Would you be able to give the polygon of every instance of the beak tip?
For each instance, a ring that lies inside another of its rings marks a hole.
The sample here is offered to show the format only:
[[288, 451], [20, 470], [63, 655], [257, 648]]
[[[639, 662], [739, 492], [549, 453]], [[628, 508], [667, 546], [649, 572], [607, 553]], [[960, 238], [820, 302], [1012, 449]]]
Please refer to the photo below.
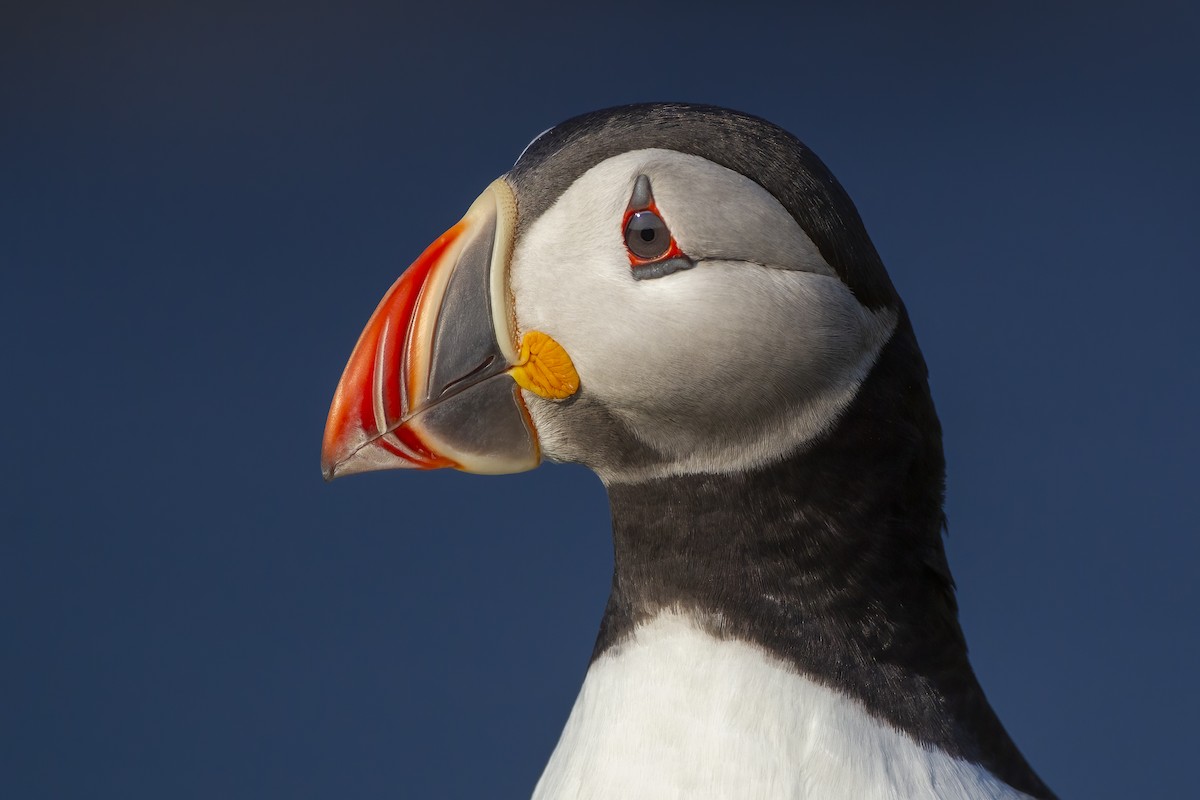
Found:
[[339, 445], [339, 437], [332, 435], [333, 427], [328, 422], [323, 440], [320, 464], [323, 478], [326, 483], [330, 482], [339, 475], [338, 467], [344, 459], [342, 449]]
[[323, 450], [321, 460], [321, 473], [324, 481], [328, 483], [334, 480], [338, 475], [338, 462], [328, 450]]

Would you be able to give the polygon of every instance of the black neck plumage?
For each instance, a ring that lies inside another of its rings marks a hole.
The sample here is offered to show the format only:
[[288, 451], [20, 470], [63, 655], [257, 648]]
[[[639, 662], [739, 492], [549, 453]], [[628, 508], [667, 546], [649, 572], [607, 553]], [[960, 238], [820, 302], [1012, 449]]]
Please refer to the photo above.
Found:
[[921, 742], [981, 765], [1016, 788], [1038, 797], [1053, 797], [1023, 759], [991, 709], [971, 669], [957, 615], [954, 588], [942, 547], [944, 467], [940, 429], [927, 386], [925, 366], [906, 316], [833, 432], [789, 460], [737, 474], [677, 476], [609, 487], [614, 529], [615, 575], [594, 658], [617, 646], [640, 624], [667, 610], [688, 613], [715, 635], [754, 643], [804, 674], [863, 703], [867, 710]]

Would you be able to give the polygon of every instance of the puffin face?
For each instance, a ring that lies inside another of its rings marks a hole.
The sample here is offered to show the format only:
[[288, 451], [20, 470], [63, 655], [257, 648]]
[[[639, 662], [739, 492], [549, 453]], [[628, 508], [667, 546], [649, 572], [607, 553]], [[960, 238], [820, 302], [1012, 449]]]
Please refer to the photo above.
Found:
[[[452, 467], [475, 472], [512, 472], [536, 467], [541, 457], [584, 463], [609, 483], [662, 475], [727, 471], [762, 464], [797, 451], [827, 430], [852, 398], [897, 323], [898, 305], [863, 303], [796, 218], [758, 179], [695, 152], [671, 149], [671, 127], [655, 130], [652, 122], [624, 144], [620, 128], [609, 133], [598, 156], [594, 137], [528, 148], [511, 172], [493, 183], [460, 221], [426, 250], [387, 294], [364, 331], [336, 391], [326, 428], [322, 459], [326, 477], [391, 467]], [[563, 189], [536, 176], [568, 173]]]
[[547, 332], [569, 352], [580, 379], [580, 397], [560, 404], [531, 394], [526, 400], [545, 453], [553, 459], [585, 463], [608, 481], [658, 474], [721, 471], [761, 463], [795, 450], [827, 427], [852, 396], [896, 322], [894, 310], [871, 311], [862, 306], [780, 202], [752, 179], [698, 156], [657, 148], [630, 151], [601, 161], [574, 181], [517, 240], [510, 271], [518, 326]]

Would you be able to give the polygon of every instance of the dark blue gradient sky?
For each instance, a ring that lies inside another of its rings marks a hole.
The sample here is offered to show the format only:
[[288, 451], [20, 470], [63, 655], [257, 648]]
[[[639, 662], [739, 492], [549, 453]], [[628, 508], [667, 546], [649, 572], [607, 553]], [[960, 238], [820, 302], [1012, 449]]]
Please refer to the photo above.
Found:
[[1083, 3], [970, 4], [845, 4], [839, 12], [743, 3], [738, 11], [634, 5], [315, 4], [25, 4], [0, 9], [0, 309], [5, 457], [0, 465], [0, 795], [10, 798], [526, 798], [574, 701], [606, 598], [611, 564], [607, 506], [600, 481], [579, 467], [549, 466], [517, 477], [381, 473], [322, 484], [317, 456], [328, 400], [359, 330], [388, 284], [543, 129], [575, 113], [634, 100], [676, 99], [723, 104], [766, 117], [796, 133], [823, 157], [853, 196], [908, 306], [931, 369], [949, 457], [949, 550], [974, 663], [995, 707], [1036, 768], [1064, 798], [1186, 797], [1194, 793], [1198, 692], [1198, 477], [1200, 204], [1200, 26], [1195, 4], [1142, 2], [1114, 12]]

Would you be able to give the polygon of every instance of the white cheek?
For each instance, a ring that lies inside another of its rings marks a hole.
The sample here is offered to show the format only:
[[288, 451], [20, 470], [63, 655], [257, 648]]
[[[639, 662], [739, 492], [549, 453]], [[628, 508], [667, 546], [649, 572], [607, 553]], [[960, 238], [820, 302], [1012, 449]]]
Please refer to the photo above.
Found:
[[605, 405], [630, 422], [647, 442], [682, 453], [699, 452], [725, 453], [734, 443], [751, 444], [787, 419], [798, 426], [781, 440], [794, 443], [812, 438], [840, 409], [840, 398], [863, 377], [862, 359], [873, 356], [891, 328], [891, 320], [877, 320], [862, 308], [839, 281], [824, 276], [767, 269], [747, 264], [703, 263], [691, 271], [662, 278], [655, 287], [634, 285], [634, 292], [622, 292], [620, 327], [593, 325], [581, 374]]
[[520, 330], [542, 330], [553, 335], [567, 350], [581, 374], [587, 373], [593, 381], [605, 366], [603, 353], [610, 339], [632, 321], [634, 313], [621, 302], [634, 282], [628, 268], [628, 257], [617, 229], [624, 209], [618, 195], [612, 192], [600, 195], [607, 203], [584, 192], [568, 192], [518, 240], [513, 254], [510, 283]]
[[[597, 391], [633, 398], [640, 407], [683, 404], [690, 413], [719, 413], [731, 406], [752, 407], [769, 400], [773, 391], [818, 390], [849, 368], [847, 360], [864, 348], [864, 314], [838, 280], [823, 276], [769, 269], [740, 263], [702, 262], [691, 272], [675, 274], [644, 288], [639, 286], [623, 304], [630, 309], [624, 335], [608, 332], [607, 345], [622, 358], [620, 369], [614, 371], [612, 361], [601, 361]], [[802, 378], [805, 386], [794, 385]]]

